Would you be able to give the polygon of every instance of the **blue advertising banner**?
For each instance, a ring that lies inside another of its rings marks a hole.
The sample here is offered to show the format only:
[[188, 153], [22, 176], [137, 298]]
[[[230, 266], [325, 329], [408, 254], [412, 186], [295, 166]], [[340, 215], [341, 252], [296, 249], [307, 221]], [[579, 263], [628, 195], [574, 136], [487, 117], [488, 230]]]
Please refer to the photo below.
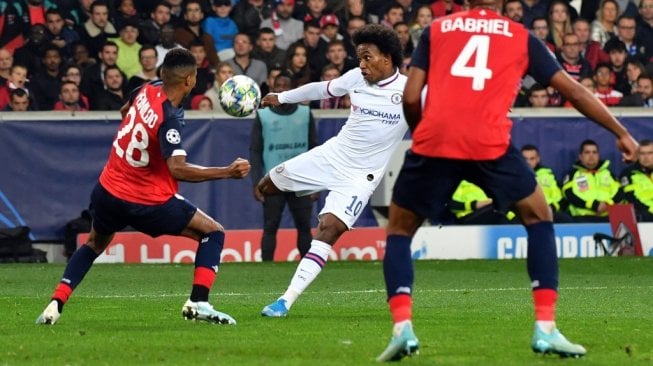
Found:
[[[109, 154], [112, 141], [118, 125], [117, 114], [107, 116], [90, 113], [80, 113], [75, 116], [48, 114], [3, 113], [0, 122], [0, 158], [2, 162], [0, 173], [0, 226], [28, 225], [32, 230], [33, 239], [43, 241], [62, 240], [64, 224], [79, 216], [81, 211], [87, 208], [90, 193]], [[518, 147], [528, 142], [540, 146], [544, 164], [552, 167], [560, 177], [577, 158], [579, 142], [587, 138], [595, 139], [601, 148], [602, 157], [613, 161], [612, 170], [616, 175], [624, 167], [610, 134], [579, 117], [517, 116], [513, 130], [513, 142]], [[227, 165], [237, 157], [249, 157], [249, 141], [252, 119], [217, 118], [207, 115], [193, 115], [189, 114], [183, 134], [189, 162], [205, 165]], [[180, 193], [220, 222], [228, 229], [253, 229], [262, 227], [261, 205], [253, 199], [251, 180], [245, 179], [197, 183], [181, 183]], [[320, 143], [336, 134], [344, 123], [347, 114], [316, 115]], [[636, 116], [621, 119], [637, 139], [653, 137], [653, 123], [648, 116]], [[369, 206], [356, 226], [373, 226], [378, 225]], [[294, 227], [288, 214], [281, 227]], [[318, 201], [315, 212], [321, 207], [322, 201]]]

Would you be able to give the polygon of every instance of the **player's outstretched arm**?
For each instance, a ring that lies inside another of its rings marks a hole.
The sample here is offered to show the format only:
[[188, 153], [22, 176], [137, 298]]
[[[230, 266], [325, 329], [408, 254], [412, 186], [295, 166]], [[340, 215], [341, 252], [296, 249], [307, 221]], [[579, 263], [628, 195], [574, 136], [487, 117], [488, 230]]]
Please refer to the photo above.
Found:
[[278, 97], [278, 93], [270, 93], [265, 96], [262, 99], [260, 104], [260, 108], [264, 108], [269, 106], [274, 107], [275, 107], [281, 104], [279, 101]]
[[613, 133], [617, 138], [617, 145], [625, 162], [631, 163], [637, 160], [638, 144], [623, 125], [611, 114], [607, 107], [584, 87], [573, 79], [565, 71], [557, 71], [550, 80], [550, 85], [557, 89], [565, 98], [571, 102], [574, 107], [584, 115]]
[[250, 170], [250, 164], [248, 160], [240, 158], [235, 159], [229, 166], [223, 167], [206, 167], [188, 163], [185, 156], [172, 156], [167, 159], [168, 167], [173, 177], [178, 181], [197, 182], [230, 178], [240, 179], [246, 177]]

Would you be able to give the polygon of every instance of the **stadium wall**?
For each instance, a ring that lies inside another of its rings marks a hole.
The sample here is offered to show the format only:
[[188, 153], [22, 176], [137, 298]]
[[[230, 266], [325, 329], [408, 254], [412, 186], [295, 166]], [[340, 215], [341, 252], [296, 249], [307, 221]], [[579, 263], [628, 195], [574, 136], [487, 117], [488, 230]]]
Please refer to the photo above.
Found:
[[[28, 225], [32, 230], [32, 240], [45, 242], [62, 241], [65, 223], [79, 216], [81, 211], [87, 207], [90, 193], [105, 162], [119, 121], [117, 112], [85, 112], [73, 114], [61, 112], [0, 113], [0, 156], [2, 160], [2, 170], [0, 174], [0, 226]], [[553, 168], [560, 178], [576, 158], [579, 144], [584, 138], [592, 138], [599, 143], [603, 157], [612, 160], [612, 169], [617, 174], [624, 166], [614, 145], [614, 138], [607, 132], [589, 123], [574, 110], [563, 109], [538, 111], [527, 109], [513, 111], [511, 116], [515, 122], [513, 130], [513, 143], [518, 146], [527, 143], [539, 145], [545, 164]], [[227, 165], [237, 156], [248, 157], [249, 141], [252, 118], [236, 119], [223, 114], [206, 114], [188, 111], [184, 137], [190, 161], [206, 165]], [[262, 218], [261, 205], [252, 198], [250, 179], [231, 180], [181, 185], [180, 193], [214, 217], [229, 229], [260, 229]], [[638, 139], [653, 137], [653, 123], [650, 110], [632, 109], [613, 110]], [[344, 123], [348, 111], [314, 111], [318, 125], [319, 138], [321, 142], [336, 134]], [[369, 207], [357, 223], [358, 227], [374, 227], [379, 225]], [[292, 219], [285, 217], [282, 227], [292, 227]]]

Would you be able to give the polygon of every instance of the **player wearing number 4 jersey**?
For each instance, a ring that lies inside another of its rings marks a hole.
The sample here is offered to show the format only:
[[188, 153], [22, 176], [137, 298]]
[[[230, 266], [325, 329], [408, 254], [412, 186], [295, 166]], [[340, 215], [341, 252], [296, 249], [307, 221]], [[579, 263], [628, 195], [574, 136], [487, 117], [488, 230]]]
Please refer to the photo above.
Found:
[[[587, 353], [584, 348], [567, 340], [556, 328], [555, 315], [558, 281], [558, 268], [552, 214], [531, 170], [510, 141], [511, 122], [507, 115], [518, 90], [521, 77], [527, 72], [541, 84], [553, 86], [581, 112], [616, 136], [618, 146], [627, 162], [636, 158], [637, 144], [628, 132], [592, 94], [566, 74], [541, 42], [530, 35], [523, 26], [499, 15], [503, 0], [470, 0], [472, 10], [436, 19], [423, 33], [413, 56], [405, 89], [403, 103], [407, 121], [413, 133], [413, 145], [407, 154], [393, 190], [393, 196], [390, 208], [384, 268], [388, 301], [394, 324], [392, 341], [377, 359], [381, 361], [397, 360], [412, 353], [418, 344], [411, 326], [413, 271], [410, 246], [412, 238], [425, 218], [440, 222], [448, 201], [461, 180], [467, 180], [479, 186], [488, 193], [499, 210], [511, 209], [521, 219], [528, 236], [527, 263], [535, 309], [535, 327], [531, 345], [533, 352], [578, 357]], [[429, 86], [423, 107], [420, 96], [424, 85]]]
[[258, 185], [259, 191], [265, 195], [277, 194], [282, 191], [303, 194], [329, 190], [324, 206], [319, 215], [319, 223], [309, 251], [301, 260], [286, 292], [278, 299], [264, 308], [261, 315], [271, 317], [284, 317], [297, 298], [318, 275], [327, 261], [331, 248], [342, 234], [353, 226], [370, 197], [382, 178], [390, 157], [407, 130], [401, 103], [406, 78], [397, 71], [402, 61], [399, 39], [393, 31], [378, 25], [368, 25], [355, 33], [353, 37], [360, 66], [331, 81], [311, 83], [279, 94], [269, 94], [261, 100], [263, 106], [323, 99], [349, 93], [351, 100], [351, 114], [340, 132], [322, 145], [299, 155], [271, 169]]
[[183, 49], [174, 49], [166, 55], [162, 68], [162, 82], [147, 84], [133, 94], [129, 102], [121, 110], [123, 120], [115, 137], [108, 161], [91, 196], [90, 208], [93, 218], [92, 229], [87, 243], [76, 250], [66, 267], [62, 279], [55, 289], [50, 302], [37, 320], [37, 324], [55, 324], [59, 318], [64, 305], [76, 287], [90, 269], [94, 261], [110, 243], [115, 233], [128, 225], [153, 237], [165, 234], [184, 236], [198, 241], [192, 290], [189, 298], [182, 308], [182, 317], [222, 324], [235, 324], [235, 320], [227, 314], [217, 311], [208, 303], [209, 293], [216, 276], [224, 240], [224, 229], [220, 224], [177, 194], [178, 181], [196, 182], [229, 178], [244, 178], [250, 170], [249, 161], [239, 158], [226, 167], [202, 167], [188, 163], [182, 144], [181, 128], [183, 124], [184, 113], [180, 105], [196, 83], [196, 61], [191, 53]]

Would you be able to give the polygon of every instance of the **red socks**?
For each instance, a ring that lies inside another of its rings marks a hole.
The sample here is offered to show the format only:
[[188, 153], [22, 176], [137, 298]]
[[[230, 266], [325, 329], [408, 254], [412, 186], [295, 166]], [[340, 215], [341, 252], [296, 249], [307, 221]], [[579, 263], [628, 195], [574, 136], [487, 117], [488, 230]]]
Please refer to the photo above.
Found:
[[412, 297], [407, 294], [400, 294], [394, 296], [390, 298], [388, 302], [394, 323], [397, 323], [408, 320], [411, 320], [412, 316]]
[[536, 321], [555, 321], [555, 306], [557, 298], [557, 291], [552, 289], [538, 289], [533, 291], [533, 295], [535, 311], [535, 317]]
[[194, 276], [193, 285], [199, 285], [211, 289], [214, 281], [216, 277], [216, 272], [209, 268], [200, 266], [195, 268], [194, 272]]
[[67, 284], [62, 282], [57, 285], [51, 298], [61, 302], [61, 304], [65, 304], [67, 302], [73, 291], [73, 289]]

